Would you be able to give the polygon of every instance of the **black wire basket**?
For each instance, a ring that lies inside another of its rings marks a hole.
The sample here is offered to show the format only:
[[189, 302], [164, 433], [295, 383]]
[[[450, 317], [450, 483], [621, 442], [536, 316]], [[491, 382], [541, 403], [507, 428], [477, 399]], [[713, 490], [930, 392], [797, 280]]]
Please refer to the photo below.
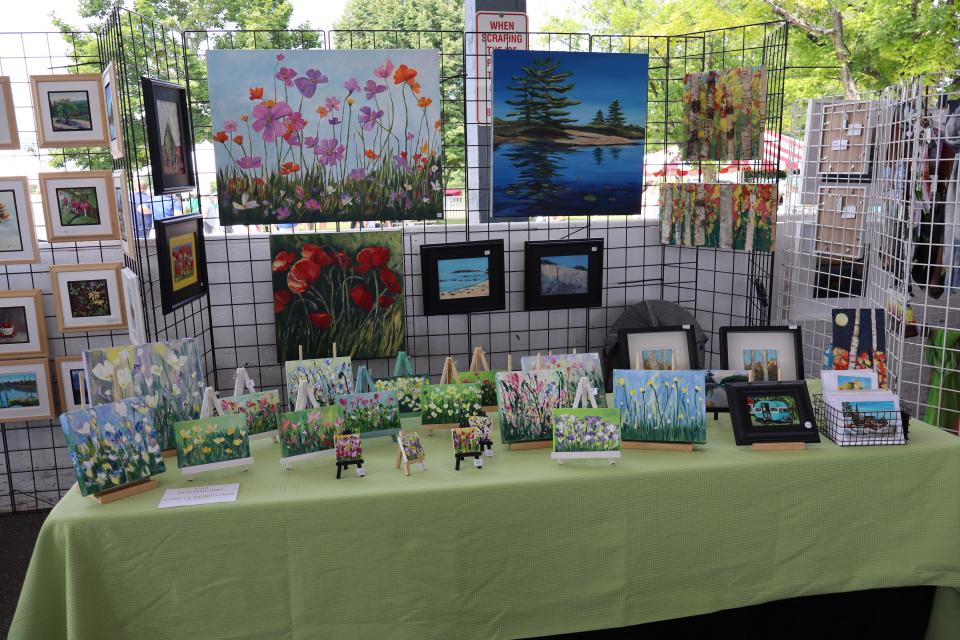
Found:
[[853, 408], [838, 408], [827, 403], [821, 394], [814, 394], [813, 405], [819, 432], [839, 446], [879, 446], [908, 444], [910, 415], [905, 411], [871, 411], [862, 413]]

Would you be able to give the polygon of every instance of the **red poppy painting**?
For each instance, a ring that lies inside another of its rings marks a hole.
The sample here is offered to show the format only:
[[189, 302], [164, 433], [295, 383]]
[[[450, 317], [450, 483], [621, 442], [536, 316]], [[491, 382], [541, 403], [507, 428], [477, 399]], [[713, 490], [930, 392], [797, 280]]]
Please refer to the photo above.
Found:
[[301, 345], [305, 359], [330, 356], [335, 342], [338, 354], [359, 357], [389, 357], [403, 349], [405, 334], [403, 256], [403, 239], [401, 231], [376, 231], [378, 232], [274, 235], [270, 239], [278, 356], [282, 360], [298, 360]]

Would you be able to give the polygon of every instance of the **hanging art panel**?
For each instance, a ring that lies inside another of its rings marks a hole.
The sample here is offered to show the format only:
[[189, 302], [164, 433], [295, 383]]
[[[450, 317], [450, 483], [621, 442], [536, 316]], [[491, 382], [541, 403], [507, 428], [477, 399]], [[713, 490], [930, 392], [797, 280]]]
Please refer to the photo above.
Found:
[[766, 69], [760, 66], [698, 72], [685, 74], [683, 96], [684, 112], [684, 160], [758, 160], [762, 158], [762, 140], [766, 101]]
[[216, 160], [221, 225], [314, 222], [346, 220], [414, 220], [442, 218], [443, 205], [441, 109], [438, 50], [319, 50], [269, 51], [210, 50], [207, 55], [211, 117]]
[[778, 198], [776, 184], [720, 184], [671, 183], [661, 185], [659, 197], [661, 244], [684, 246], [697, 246], [758, 251], [773, 251], [775, 236], [775, 215]]

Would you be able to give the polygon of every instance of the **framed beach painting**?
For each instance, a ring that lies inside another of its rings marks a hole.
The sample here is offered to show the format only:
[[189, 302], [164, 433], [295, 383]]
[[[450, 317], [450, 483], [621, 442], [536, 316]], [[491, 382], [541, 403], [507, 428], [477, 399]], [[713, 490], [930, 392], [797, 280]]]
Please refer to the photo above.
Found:
[[12, 94], [10, 78], [6, 76], [0, 76], [0, 150], [20, 149], [18, 130]]
[[109, 145], [111, 150], [111, 154], [114, 159], [124, 158], [124, 148], [122, 130], [122, 123], [119, 96], [119, 86], [117, 81], [114, 63], [110, 62], [101, 74], [101, 79], [107, 123]]
[[570, 399], [574, 399], [581, 377], [587, 377], [592, 388], [596, 389], [597, 393], [594, 399], [598, 407], [606, 407], [606, 394], [602, 364], [598, 353], [589, 353], [575, 354], [562, 354], [525, 356], [521, 358], [521, 371], [556, 370], [560, 373], [561, 383]]
[[648, 62], [647, 54], [547, 51], [497, 49], [493, 52], [492, 97], [493, 143], [491, 216], [495, 218], [547, 216], [631, 215], [640, 213], [647, 118]]
[[686, 73], [683, 78], [683, 160], [762, 160], [762, 141], [766, 112], [766, 94], [767, 78], [765, 66], [754, 66]]
[[120, 238], [117, 220], [116, 201], [113, 174], [109, 171], [73, 171], [39, 174], [40, 192], [43, 198], [43, 207], [46, 225], [47, 241], [52, 242], [63, 242], [116, 240]]
[[30, 77], [38, 143], [39, 148], [109, 147], [109, 132], [106, 114], [101, 74], [34, 75]]
[[353, 372], [350, 357], [338, 357], [336, 358], [321, 358], [306, 360], [287, 360], [284, 364], [289, 406], [294, 406], [297, 401], [297, 393], [301, 381], [306, 381], [308, 388], [312, 390], [317, 404], [322, 405], [334, 405], [338, 395], [353, 393]]
[[196, 188], [190, 120], [185, 88], [176, 84], [142, 76], [141, 82], [154, 193], [158, 195], [190, 191]]
[[124, 294], [124, 301], [126, 305], [129, 337], [131, 345], [141, 345], [148, 342], [144, 308], [141, 293], [141, 283], [137, 273], [126, 267], [121, 270], [121, 276]]
[[602, 239], [584, 240], [525, 242], [524, 298], [525, 310], [542, 310], [602, 306], [603, 280], [603, 255], [604, 245]]
[[54, 265], [49, 268], [59, 332], [66, 332], [122, 329], [126, 327], [126, 312], [120, 273], [122, 266], [118, 263], [104, 263], [102, 264]]
[[85, 381], [81, 383], [84, 378], [84, 370], [82, 356], [55, 357], [55, 369], [59, 391], [60, 413], [68, 413], [89, 406], [89, 391], [85, 386]]
[[621, 329], [618, 335], [619, 351], [621, 355], [620, 368], [625, 369], [658, 370], [686, 370], [699, 368], [699, 359], [695, 331], [691, 325], [679, 326], [656, 327], [641, 329]]
[[771, 326], [761, 327], [739, 326], [720, 327], [720, 345], [721, 369], [745, 369], [750, 371], [752, 382], [803, 380], [803, 357], [801, 328], [794, 326]]
[[15, 358], [45, 356], [48, 352], [45, 318], [42, 305], [42, 292], [36, 288], [32, 290], [0, 291], [0, 360]]
[[501, 310], [505, 308], [504, 257], [504, 243], [502, 239], [493, 241], [420, 245], [424, 315], [456, 314], [483, 311]]
[[403, 233], [399, 230], [344, 233], [300, 234], [275, 234], [270, 236], [278, 359], [286, 360], [298, 359], [300, 347], [307, 358], [322, 357], [332, 353], [334, 343], [339, 353], [358, 358], [392, 357], [403, 349], [405, 338]]
[[817, 443], [820, 439], [806, 384], [801, 380], [788, 382], [741, 383], [728, 385], [727, 392], [736, 445], [776, 442], [794, 442]]
[[517, 372], [498, 372], [497, 377], [497, 389], [498, 407], [501, 438], [504, 443], [513, 443], [535, 441], [551, 441], [553, 436], [552, 409], [570, 406], [574, 397], [568, 395], [558, 370], [548, 370]]
[[50, 419], [54, 414], [54, 404], [51, 383], [49, 360], [45, 357], [37, 359], [20, 359], [12, 361], [0, 361], [0, 423]]
[[438, 220], [443, 212], [442, 144], [439, 52], [433, 49], [244, 51], [223, 49], [206, 52], [210, 100], [221, 225], [320, 222], [343, 220]]
[[0, 264], [27, 264], [39, 262], [40, 258], [36, 235], [28, 180], [24, 177], [0, 177]]
[[685, 370], [668, 371], [654, 370], [616, 369], [613, 374], [614, 392], [614, 404], [621, 412], [621, 436], [624, 441], [670, 442], [677, 443], [706, 443], [705, 375], [703, 371]]
[[206, 295], [209, 287], [206, 265], [205, 246], [203, 232], [203, 218], [201, 214], [155, 220], [156, 240], [162, 309], [164, 314], [168, 314]]
[[113, 171], [113, 188], [118, 224], [118, 232], [123, 253], [135, 261], [137, 257], [137, 247], [132, 214], [132, 203], [127, 186], [126, 173], [122, 170]]

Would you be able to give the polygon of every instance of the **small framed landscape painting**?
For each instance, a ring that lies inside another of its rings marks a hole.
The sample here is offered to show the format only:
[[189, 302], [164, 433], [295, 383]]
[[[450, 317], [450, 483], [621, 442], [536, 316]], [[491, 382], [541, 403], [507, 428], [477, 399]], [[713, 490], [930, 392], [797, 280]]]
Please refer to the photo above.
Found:
[[62, 75], [35, 75], [30, 77], [38, 143], [39, 148], [106, 147], [110, 144], [101, 74], [66, 74]]
[[494, 241], [421, 245], [420, 252], [424, 309], [425, 315], [456, 314], [480, 311], [500, 310], [505, 308], [504, 263], [504, 240]]
[[594, 307], [602, 305], [603, 273], [603, 240], [598, 239], [588, 240], [525, 242], [525, 310], [543, 310], [582, 307]]
[[42, 356], [48, 353], [46, 329], [42, 305], [42, 295], [40, 289], [15, 291], [0, 291], [0, 360], [13, 358]]
[[625, 369], [656, 370], [687, 370], [699, 368], [699, 358], [695, 331], [692, 326], [659, 327], [642, 329], [620, 329], [618, 337], [621, 357], [620, 368]]
[[29, 184], [26, 177], [0, 177], [0, 264], [25, 264], [39, 262], [40, 256], [34, 226]]
[[19, 141], [18, 130], [15, 114], [10, 78], [6, 76], [0, 76], [0, 150], [20, 149]]
[[55, 366], [59, 390], [60, 408], [61, 414], [75, 411], [89, 405], [89, 390], [81, 388], [81, 381], [84, 377], [84, 372], [82, 356], [55, 357]]
[[102, 263], [104, 264], [56, 265], [50, 267], [51, 283], [56, 310], [58, 328], [61, 332], [86, 331], [109, 329], [122, 329], [126, 327], [126, 312], [120, 275], [121, 267], [120, 263]]
[[771, 326], [763, 327], [741, 326], [720, 327], [720, 345], [721, 367], [725, 369], [745, 369], [750, 371], [752, 382], [803, 380], [802, 334], [800, 328], [795, 326]]
[[43, 198], [43, 206], [48, 242], [56, 242], [115, 240], [120, 239], [119, 226], [117, 222], [116, 199], [113, 175], [110, 171], [80, 171], [73, 172], [39, 173], [40, 192]]
[[162, 307], [163, 313], [168, 314], [206, 295], [208, 287], [202, 214], [179, 216], [155, 221], [157, 236], [156, 240]]
[[196, 186], [193, 161], [193, 148], [190, 127], [190, 116], [187, 106], [186, 89], [176, 84], [142, 76], [141, 81], [154, 194], [159, 195], [193, 190]]
[[621, 436], [624, 441], [640, 441], [686, 443], [706, 443], [705, 375], [703, 371], [686, 370], [668, 371], [655, 370], [617, 369], [613, 372], [614, 402], [621, 415]]
[[706, 411], [727, 411], [729, 407], [725, 385], [738, 382], [749, 382], [751, 374], [750, 370], [705, 370], [706, 394]]
[[737, 383], [728, 385], [727, 392], [736, 445], [775, 442], [797, 442], [816, 443], [820, 440], [806, 384], [802, 381]]
[[122, 132], [122, 121], [120, 112], [119, 89], [117, 82], [114, 63], [110, 62], [101, 75], [108, 132], [108, 136], [111, 154], [114, 159], [124, 158], [124, 150]]
[[39, 359], [20, 359], [8, 362], [0, 362], [0, 423], [48, 419], [54, 415], [54, 405], [51, 384], [49, 361], [46, 357]]

